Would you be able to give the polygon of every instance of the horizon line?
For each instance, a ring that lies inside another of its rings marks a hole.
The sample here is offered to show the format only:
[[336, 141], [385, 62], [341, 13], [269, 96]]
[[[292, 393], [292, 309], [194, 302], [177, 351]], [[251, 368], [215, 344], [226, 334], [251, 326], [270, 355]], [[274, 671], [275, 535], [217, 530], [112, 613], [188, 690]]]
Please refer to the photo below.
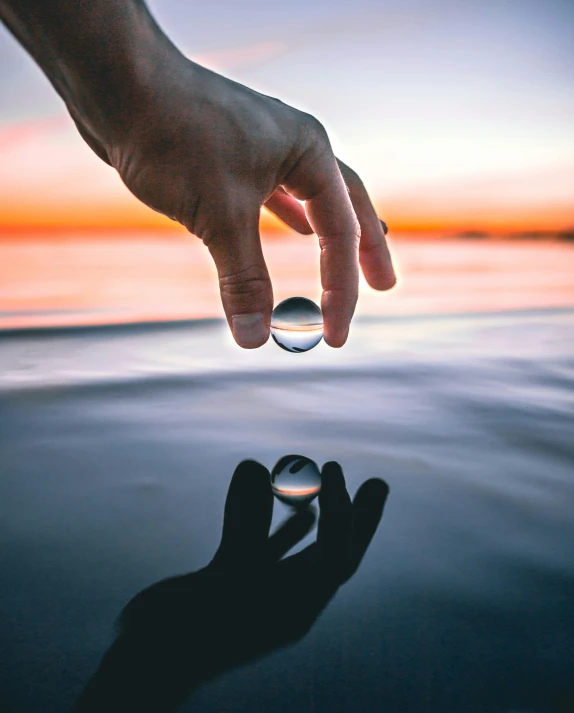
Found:
[[[84, 225], [56, 224], [0, 224], [0, 241], [26, 239], [32, 236], [49, 239], [60, 236], [63, 240], [97, 235], [104, 241], [118, 238], [135, 239], [148, 235], [155, 235], [178, 241], [196, 237], [184, 227], [178, 224], [171, 225], [121, 224]], [[422, 235], [437, 235], [470, 239], [476, 239], [503, 236], [521, 236], [533, 238], [553, 237], [573, 239], [574, 235], [574, 225], [565, 225], [559, 228], [538, 226], [526, 228], [518, 226], [513, 227], [487, 228], [433, 224], [425, 225], [414, 224], [408, 225], [389, 225], [389, 236]], [[289, 236], [312, 240], [313, 235], [302, 235], [286, 226], [261, 226], [260, 232], [263, 237], [276, 238]]]

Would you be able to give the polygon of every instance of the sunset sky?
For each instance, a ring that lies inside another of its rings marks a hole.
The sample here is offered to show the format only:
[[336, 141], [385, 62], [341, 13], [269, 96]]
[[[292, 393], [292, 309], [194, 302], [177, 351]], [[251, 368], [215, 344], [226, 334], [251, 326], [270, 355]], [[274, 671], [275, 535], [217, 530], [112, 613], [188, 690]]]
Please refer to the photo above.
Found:
[[[193, 2], [184, 0], [156, 0], [149, 3], [160, 24], [188, 56], [243, 83], [315, 114], [328, 127], [336, 153], [362, 175], [381, 212], [394, 230], [561, 230], [574, 227], [574, 4], [569, 0], [484, 0], [480, 2], [389, 0], [322, 0], [269, 3], [262, 0]], [[4, 28], [0, 28], [0, 232], [49, 229], [136, 228], [165, 225], [164, 219], [137, 203], [110, 168], [101, 162], [79, 138], [58, 96], [32, 61]]]

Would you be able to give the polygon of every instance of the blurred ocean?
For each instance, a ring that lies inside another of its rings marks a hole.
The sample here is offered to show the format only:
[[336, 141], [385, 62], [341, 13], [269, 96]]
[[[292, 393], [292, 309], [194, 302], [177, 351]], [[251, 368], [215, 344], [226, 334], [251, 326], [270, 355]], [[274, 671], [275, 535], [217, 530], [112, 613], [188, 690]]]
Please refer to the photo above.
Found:
[[[136, 234], [132, 236], [96, 233], [79, 235], [10, 236], [0, 239], [0, 330], [210, 318], [222, 316], [215, 269], [207, 250], [198, 239], [184, 234]], [[375, 292], [362, 280], [357, 314], [363, 316], [406, 315], [507, 310], [574, 306], [574, 243], [483, 239], [439, 239], [431, 234], [425, 238], [410, 236], [390, 241], [399, 282], [393, 290], [383, 294]], [[315, 236], [263, 236], [264, 253], [273, 283], [275, 302], [297, 295], [319, 300], [319, 250]]]
[[[269, 468], [286, 453], [301, 453], [321, 463], [334, 459], [342, 464], [351, 494], [371, 475], [385, 478], [391, 490], [383, 520], [358, 573], [343, 587], [302, 642], [204, 685], [183, 711], [415, 713], [572, 713], [574, 707], [574, 295], [559, 265], [554, 276], [540, 257], [521, 272], [507, 255], [507, 294], [475, 276], [487, 263], [469, 259], [467, 273], [452, 266], [451, 282], [439, 257], [434, 284], [430, 265], [425, 273], [429, 304], [437, 306], [442, 284], [454, 307], [386, 315], [361, 307], [346, 347], [334, 351], [322, 344], [307, 354], [288, 354], [272, 344], [248, 353], [234, 346], [221, 319], [165, 324], [6, 332], [0, 339], [0, 564], [2, 575], [0, 602], [0, 710], [15, 713], [66, 711], [111, 641], [115, 618], [126, 601], [155, 580], [204, 566], [217, 548], [227, 487], [235, 465], [244, 458], [257, 458]], [[535, 304], [544, 283], [562, 285], [558, 304]], [[460, 304], [472, 285], [486, 295], [473, 294], [473, 308]], [[285, 516], [284, 506], [276, 504], [275, 523]], [[489, 256], [483, 242], [473, 255]]]

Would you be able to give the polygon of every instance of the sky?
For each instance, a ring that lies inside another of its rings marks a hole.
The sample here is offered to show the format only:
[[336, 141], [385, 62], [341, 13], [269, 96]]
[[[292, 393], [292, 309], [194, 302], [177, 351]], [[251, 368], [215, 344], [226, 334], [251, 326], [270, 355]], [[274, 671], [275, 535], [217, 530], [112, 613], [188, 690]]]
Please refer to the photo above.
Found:
[[[352, 3], [335, 0], [294, 0], [289, 3], [169, 0], [154, 0], [148, 4], [163, 28], [186, 55], [238, 81], [316, 115], [326, 125], [337, 155], [361, 174], [381, 214], [395, 231], [431, 230], [442, 231], [478, 230], [499, 231], [563, 230], [574, 227], [574, 3], [569, 0], [425, 0], [356, 0]], [[66, 113], [64, 105], [39, 69], [4, 28], [0, 28], [0, 231], [167, 227], [167, 220], [137, 203], [112, 170], [100, 161], [81, 140]]]

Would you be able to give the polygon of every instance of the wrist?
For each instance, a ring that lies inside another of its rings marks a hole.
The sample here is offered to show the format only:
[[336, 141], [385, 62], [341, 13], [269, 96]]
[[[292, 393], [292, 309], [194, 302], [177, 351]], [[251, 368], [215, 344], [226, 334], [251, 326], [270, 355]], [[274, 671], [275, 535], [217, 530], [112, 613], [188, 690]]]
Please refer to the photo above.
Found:
[[50, 0], [0, 0], [0, 16], [40, 66], [61, 96], [84, 138], [107, 147], [112, 146], [129, 128], [131, 120], [144, 110], [151, 97], [166, 57], [180, 54], [158, 26], [142, 0], [123, 0], [117, 3], [106, 0]]
[[122, 144], [135, 121], [145, 113], [153, 97], [168, 55], [179, 54], [149, 16], [131, 18], [122, 26], [116, 26], [108, 33], [102, 30], [102, 40], [93, 37], [96, 51], [87, 50], [84, 54], [66, 57], [59, 63], [58, 76], [61, 84], [58, 88], [72, 117], [82, 132], [113, 151], [114, 146]]

